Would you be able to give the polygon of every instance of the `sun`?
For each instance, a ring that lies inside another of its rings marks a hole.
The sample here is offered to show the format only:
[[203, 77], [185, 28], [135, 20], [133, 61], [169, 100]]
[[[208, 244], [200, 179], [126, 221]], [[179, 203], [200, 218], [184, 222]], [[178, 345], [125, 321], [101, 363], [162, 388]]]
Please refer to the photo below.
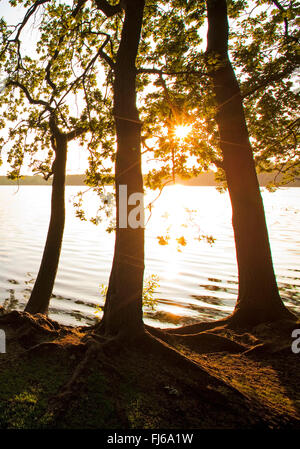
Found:
[[179, 125], [175, 127], [175, 135], [178, 139], [182, 140], [186, 138], [190, 132], [192, 127], [191, 125]]

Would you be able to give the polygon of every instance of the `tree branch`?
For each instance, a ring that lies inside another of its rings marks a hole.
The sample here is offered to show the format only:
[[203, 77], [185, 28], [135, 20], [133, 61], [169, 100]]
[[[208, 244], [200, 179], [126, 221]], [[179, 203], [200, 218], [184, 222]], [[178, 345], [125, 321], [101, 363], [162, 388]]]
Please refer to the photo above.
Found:
[[73, 130], [68, 133], [66, 133], [66, 137], [68, 142], [78, 137], [83, 134], [87, 131], [87, 129], [82, 127], [79, 127]]
[[8, 86], [15, 86], [20, 88], [25, 94], [30, 104], [40, 105], [45, 107], [47, 109], [45, 110], [51, 111], [52, 109], [49, 103], [43, 100], [37, 100], [32, 97], [28, 90], [23, 84], [18, 81], [14, 81], [10, 80], [5, 84]]
[[137, 69], [136, 73], [139, 74], [154, 74], [162, 76], [163, 75], [171, 76], [184, 75], [198, 75], [202, 76], [206, 74], [203, 72], [198, 71], [194, 70], [174, 72], [169, 71], [165, 71], [161, 69], [150, 68], [146, 68], [140, 67], [142, 68]]
[[19, 41], [19, 38], [22, 30], [25, 26], [32, 15], [35, 13], [39, 6], [50, 1], [51, 0], [37, 0], [27, 11], [22, 22], [21, 23], [16, 35], [15, 39], [12, 39], [16, 42]]
[[104, 54], [103, 57], [104, 59], [105, 57], [109, 60], [106, 61], [110, 64], [108, 65], [112, 64], [111, 67], [114, 67], [114, 63], [109, 56], [104, 53], [103, 51], [103, 49], [109, 40], [109, 36], [108, 36], [105, 41], [98, 50], [94, 57], [92, 58], [82, 74], [73, 82], [72, 83], [66, 92], [62, 97], [57, 105], [58, 107], [62, 103], [64, 99], [68, 94], [80, 81], [80, 80], [84, 80], [87, 73], [92, 67], [95, 63], [98, 57], [102, 55], [102, 51]]
[[[286, 38], [289, 38], [295, 41], [296, 42], [298, 42], [298, 39], [293, 36], [290, 36], [289, 33], [289, 25], [288, 20], [285, 16], [283, 19], [285, 28], [285, 34]], [[271, 0], [271, 4], [272, 2], [277, 8], [277, 9], [283, 13], [287, 12], [278, 0]]]
[[261, 78], [256, 85], [248, 90], [245, 90], [245, 92], [242, 92], [242, 99], [248, 98], [248, 97], [252, 95], [256, 92], [266, 87], [274, 82], [279, 81], [292, 74], [296, 68], [295, 66], [287, 66], [282, 72], [276, 73], [267, 77], [265, 75], [261, 77]]
[[159, 76], [161, 85], [162, 85], [165, 95], [166, 99], [173, 114], [176, 119], [178, 115], [178, 111], [177, 108], [173, 103], [170, 97], [168, 88], [165, 80], [163, 77], [162, 73], [160, 73]]
[[[282, 12], [285, 12], [285, 10], [281, 4], [280, 4], [278, 0], [271, 0], [272, 2], [277, 8], [278, 9]], [[288, 36], [288, 22], [287, 18], [284, 18], [285, 30], [285, 35]]]
[[106, 38], [104, 42], [101, 47], [100, 46], [99, 53], [100, 57], [104, 59], [109, 65], [113, 70], [115, 68], [115, 64], [111, 57], [106, 54], [104, 50], [105, 46], [107, 45], [110, 40], [110, 36], [108, 34], [104, 33], [99, 33], [106, 36]]
[[76, 17], [76, 16], [82, 8], [86, 2], [88, 0], [78, 0], [78, 2], [75, 8], [72, 13], [72, 16], [75, 17]]
[[98, 9], [102, 11], [107, 17], [111, 17], [122, 11], [121, 2], [115, 5], [111, 5], [105, 0], [95, 0], [95, 1], [97, 8]]

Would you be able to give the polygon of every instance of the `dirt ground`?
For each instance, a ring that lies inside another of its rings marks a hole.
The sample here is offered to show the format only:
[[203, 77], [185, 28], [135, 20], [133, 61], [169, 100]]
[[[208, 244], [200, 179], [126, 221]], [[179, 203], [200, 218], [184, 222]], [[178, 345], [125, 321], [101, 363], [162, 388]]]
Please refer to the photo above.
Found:
[[285, 321], [257, 326], [250, 330], [234, 330], [222, 325], [203, 330], [185, 335], [147, 327], [147, 337], [117, 345], [107, 344], [94, 331], [92, 327], [70, 327], [61, 325], [41, 315], [32, 316], [24, 312], [13, 312], [6, 314], [2, 311], [0, 318], [0, 328], [6, 332], [7, 352], [0, 355], [0, 429], [9, 429], [193, 429], [300, 429], [300, 354], [293, 353], [291, 349], [293, 329], [300, 328], [300, 322]]

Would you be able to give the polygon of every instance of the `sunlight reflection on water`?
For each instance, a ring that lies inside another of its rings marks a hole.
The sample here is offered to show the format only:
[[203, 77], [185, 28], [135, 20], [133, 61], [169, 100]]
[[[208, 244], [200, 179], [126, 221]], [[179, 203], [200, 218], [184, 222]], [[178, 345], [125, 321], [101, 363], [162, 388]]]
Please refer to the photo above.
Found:
[[[159, 300], [156, 312], [146, 311], [146, 321], [157, 326], [172, 326], [195, 322], [200, 319], [212, 319], [227, 315], [234, 306], [237, 293], [237, 272], [233, 234], [231, 226], [231, 211], [228, 194], [220, 194], [212, 187], [197, 187], [173, 186], [166, 189], [154, 205], [151, 218], [146, 230], [146, 277], [155, 273], [161, 278], [155, 295]], [[71, 197], [81, 188], [68, 186], [66, 193], [67, 218], [60, 265], [51, 303], [51, 317], [67, 324], [89, 324], [95, 320], [95, 307], [103, 301], [100, 294], [100, 284], [107, 284], [113, 255], [114, 235], [105, 233], [106, 223], [95, 226], [88, 222], [82, 222], [75, 217]], [[1, 201], [0, 228], [1, 241], [0, 256], [1, 269], [0, 278], [0, 304], [13, 307], [23, 308], [29, 296], [33, 281], [39, 266], [48, 225], [51, 188], [47, 186], [21, 186], [17, 194], [15, 187], [1, 185], [0, 192]], [[300, 188], [283, 188], [274, 193], [263, 191], [263, 196], [268, 224], [275, 269], [281, 293], [287, 304], [300, 312], [300, 250], [299, 239], [300, 217], [299, 208]], [[213, 236], [216, 240], [212, 247], [205, 239], [197, 240], [198, 235]], [[89, 194], [88, 206], [97, 209], [97, 198]], [[158, 236], [168, 239], [168, 245], [159, 245]], [[157, 193], [148, 194], [146, 203], [154, 198]]]

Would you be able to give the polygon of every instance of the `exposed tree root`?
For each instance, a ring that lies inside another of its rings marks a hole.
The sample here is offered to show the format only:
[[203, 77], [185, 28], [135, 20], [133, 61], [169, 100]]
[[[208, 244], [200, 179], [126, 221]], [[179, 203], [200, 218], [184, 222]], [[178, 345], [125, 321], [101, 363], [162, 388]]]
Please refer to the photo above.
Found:
[[[54, 425], [60, 422], [67, 410], [73, 407], [80, 395], [86, 395], [87, 381], [91, 372], [105, 372], [107, 378], [112, 380], [109, 384], [114, 401], [115, 412], [125, 427], [129, 425], [125, 408], [119, 405], [120, 396], [119, 385], [129, 381], [123, 377], [122, 364], [128, 365], [132, 355], [135, 364], [147, 356], [159, 365], [167, 377], [176, 372], [177, 380], [185, 391], [197, 391], [197, 396], [200, 403], [211, 403], [210, 407], [223, 410], [227, 408], [229, 414], [236, 406], [246, 417], [250, 399], [239, 389], [217, 373], [206, 369], [206, 365], [201, 362], [201, 354], [216, 354], [227, 356], [238, 354], [251, 358], [259, 358], [289, 349], [291, 331], [296, 323], [286, 320], [276, 323], [256, 326], [251, 335], [244, 332], [240, 333], [231, 330], [227, 320], [222, 320], [176, 329], [171, 332], [145, 325], [145, 331], [134, 335], [129, 335], [124, 331], [112, 336], [99, 332], [99, 327], [86, 327], [74, 328], [60, 325], [43, 316], [33, 316], [24, 312], [13, 312], [0, 317], [0, 325], [8, 330], [9, 342], [15, 349], [15, 343], [20, 343], [21, 349], [16, 355], [20, 357], [53, 356], [70, 361], [70, 372], [68, 379], [55, 395], [50, 398], [48, 411], [53, 418]], [[251, 409], [254, 414], [256, 409], [261, 410], [256, 401], [251, 400]], [[7, 361], [12, 356], [8, 352]]]
[[275, 312], [273, 318], [269, 313], [269, 319], [263, 319], [258, 313], [256, 318], [249, 319], [246, 313], [239, 310], [234, 311], [231, 315], [216, 321], [202, 322], [196, 323], [192, 325], [184, 326], [177, 328], [156, 329], [152, 331], [150, 326], [147, 326], [147, 330], [152, 333], [157, 335], [161, 332], [171, 334], [185, 335], [192, 334], [197, 334], [207, 330], [215, 330], [221, 327], [236, 330], [240, 329], [243, 330], [251, 330], [257, 326], [265, 324], [289, 323], [292, 327], [299, 319], [299, 317], [284, 307], [276, 314]]
[[257, 326], [253, 329], [253, 333], [259, 336], [261, 341], [260, 343], [253, 346], [246, 350], [244, 354], [250, 357], [263, 357], [265, 358], [273, 354], [282, 354], [285, 352], [290, 353], [293, 340], [292, 335], [293, 330], [300, 327], [300, 322], [295, 322], [287, 320], [283, 320], [275, 323], [264, 324]]
[[83, 382], [83, 374], [87, 371], [91, 358], [97, 356], [98, 344], [92, 344], [86, 347], [86, 351], [84, 356], [80, 363], [79, 363], [70, 379], [63, 387], [60, 393], [56, 395], [49, 401], [50, 411], [55, 415], [56, 419], [59, 418], [64, 411], [68, 406], [69, 403], [78, 390], [79, 384]]
[[168, 333], [169, 334], [185, 334], [183, 335], [192, 334], [196, 334], [206, 330], [213, 329], [222, 326], [222, 327], [226, 326], [231, 323], [230, 322], [230, 317], [227, 317], [222, 319], [214, 321], [202, 322], [196, 323], [192, 325], [184, 326], [183, 326], [179, 328], [169, 328], [163, 329], [163, 331]]
[[214, 334], [213, 332], [224, 331], [225, 327], [212, 328], [209, 333], [203, 331], [195, 334], [167, 333], [148, 326], [147, 329], [150, 334], [172, 345], [181, 344], [195, 351], [199, 354], [213, 352], [220, 352], [224, 351], [234, 353], [239, 353], [243, 352], [248, 348], [243, 345], [229, 339], [223, 336]]
[[[147, 332], [170, 345], [182, 345], [199, 354], [222, 352], [231, 353], [242, 353], [249, 356], [257, 356], [277, 353], [291, 350], [291, 333], [297, 326], [300, 327], [300, 320], [296, 321], [288, 319], [284, 319], [272, 322], [265, 323], [261, 323], [255, 326], [238, 327], [232, 321], [232, 316], [227, 317], [229, 318], [207, 323], [200, 323], [190, 326], [185, 326], [180, 328], [163, 330], [147, 326]], [[238, 335], [237, 330], [241, 331], [240, 338], [240, 343], [237, 339]], [[228, 337], [233, 331], [234, 341]], [[249, 327], [251, 331], [249, 334]]]
[[[122, 353], [127, 352], [132, 348], [136, 351], [153, 355], [162, 359], [165, 366], [173, 365], [196, 378], [199, 388], [199, 393], [202, 399], [212, 401], [216, 404], [222, 404], [228, 400], [228, 396], [234, 395], [237, 400], [245, 402], [246, 398], [236, 389], [214, 376], [210, 374], [194, 361], [181, 353], [176, 349], [165, 342], [146, 331], [129, 342], [124, 340], [124, 336], [118, 335], [112, 338], [106, 338], [100, 336], [101, 343], [96, 342], [91, 336], [85, 344], [86, 348], [85, 353], [83, 358], [76, 368], [70, 379], [56, 396], [52, 398], [49, 404], [51, 412], [56, 420], [62, 415], [72, 400], [77, 397], [79, 389], [84, 385], [84, 380], [91, 364], [97, 360], [103, 368], [108, 370], [112, 375], [117, 376], [118, 382], [122, 379], [122, 375], [111, 361], [122, 351]], [[31, 348], [34, 351], [40, 348]], [[124, 415], [122, 418], [124, 422]]]
[[42, 338], [49, 340], [49, 338], [55, 338], [59, 336], [62, 330], [58, 323], [53, 322], [46, 317], [42, 315], [33, 316], [25, 312], [12, 311], [11, 313], [0, 315], [0, 324], [2, 329], [6, 331], [6, 340], [8, 345], [17, 342], [21, 348], [27, 349], [40, 343]]
[[[226, 391], [225, 396], [229, 393], [236, 394], [240, 399], [243, 395], [241, 393], [218, 378], [211, 375], [206, 370], [193, 360], [187, 357], [176, 349], [157, 337], [152, 335], [146, 331], [144, 335], [138, 339], [142, 344], [142, 349], [159, 357], [164, 360], [167, 365], [171, 364], [181, 368], [187, 372], [192, 372], [197, 375], [197, 377], [203, 396], [210, 396], [212, 385], [216, 392], [222, 391]], [[217, 393], [218, 399], [224, 401], [224, 393]]]
[[275, 354], [281, 352], [287, 351], [290, 352], [291, 350], [291, 344], [288, 344], [284, 343], [280, 345], [279, 345], [272, 342], [268, 343], [263, 343], [255, 346], [245, 351], [243, 354], [252, 357], [262, 356], [266, 357], [269, 354]]
[[61, 343], [60, 341], [54, 341], [46, 342], [48, 341], [41, 343], [40, 343], [30, 347], [30, 348], [25, 351], [26, 355], [31, 356], [31, 355], [42, 354], [60, 351], [66, 351], [71, 350], [72, 354], [79, 353], [83, 352], [85, 347], [86, 347], [86, 344], [82, 343], [77, 345], [69, 345], [69, 347], [64, 347]]
[[240, 308], [236, 308], [231, 315], [227, 318], [228, 326], [232, 329], [251, 329], [262, 324], [269, 323], [277, 323], [283, 321], [296, 322], [299, 318], [282, 304], [281, 305], [270, 309], [270, 308], [260, 310], [258, 307], [257, 310], [250, 309]]
[[230, 340], [225, 337], [206, 332], [196, 334], [182, 335], [179, 336], [175, 334], [171, 335], [177, 342], [181, 343], [186, 346], [200, 354], [202, 353], [219, 352], [240, 353], [245, 351], [246, 347], [240, 344]]
[[[65, 412], [70, 405], [70, 403], [78, 397], [78, 393], [83, 389], [86, 381], [86, 377], [90, 371], [90, 367], [94, 365], [97, 360], [101, 367], [109, 372], [110, 376], [114, 376], [117, 378], [117, 382], [112, 382], [112, 388], [116, 388], [115, 385], [118, 385], [123, 376], [121, 372], [118, 369], [106, 356], [103, 343], [99, 343], [89, 336], [85, 345], [85, 353], [82, 359], [75, 369], [68, 382], [61, 388], [60, 392], [51, 398], [49, 402], [49, 407], [48, 411], [53, 417], [56, 422], [63, 416]], [[124, 422], [124, 426], [128, 426], [128, 422], [123, 410], [118, 405], [118, 401], [116, 401], [115, 405], [117, 413], [119, 416], [120, 422]]]
[[54, 321], [51, 320], [44, 315], [40, 314], [32, 315], [26, 312], [13, 311], [11, 312], [0, 316], [0, 321], [1, 325], [8, 325], [14, 328], [15, 331], [21, 335], [29, 329], [35, 329], [41, 333], [51, 335], [58, 335], [62, 330], [64, 328]]

